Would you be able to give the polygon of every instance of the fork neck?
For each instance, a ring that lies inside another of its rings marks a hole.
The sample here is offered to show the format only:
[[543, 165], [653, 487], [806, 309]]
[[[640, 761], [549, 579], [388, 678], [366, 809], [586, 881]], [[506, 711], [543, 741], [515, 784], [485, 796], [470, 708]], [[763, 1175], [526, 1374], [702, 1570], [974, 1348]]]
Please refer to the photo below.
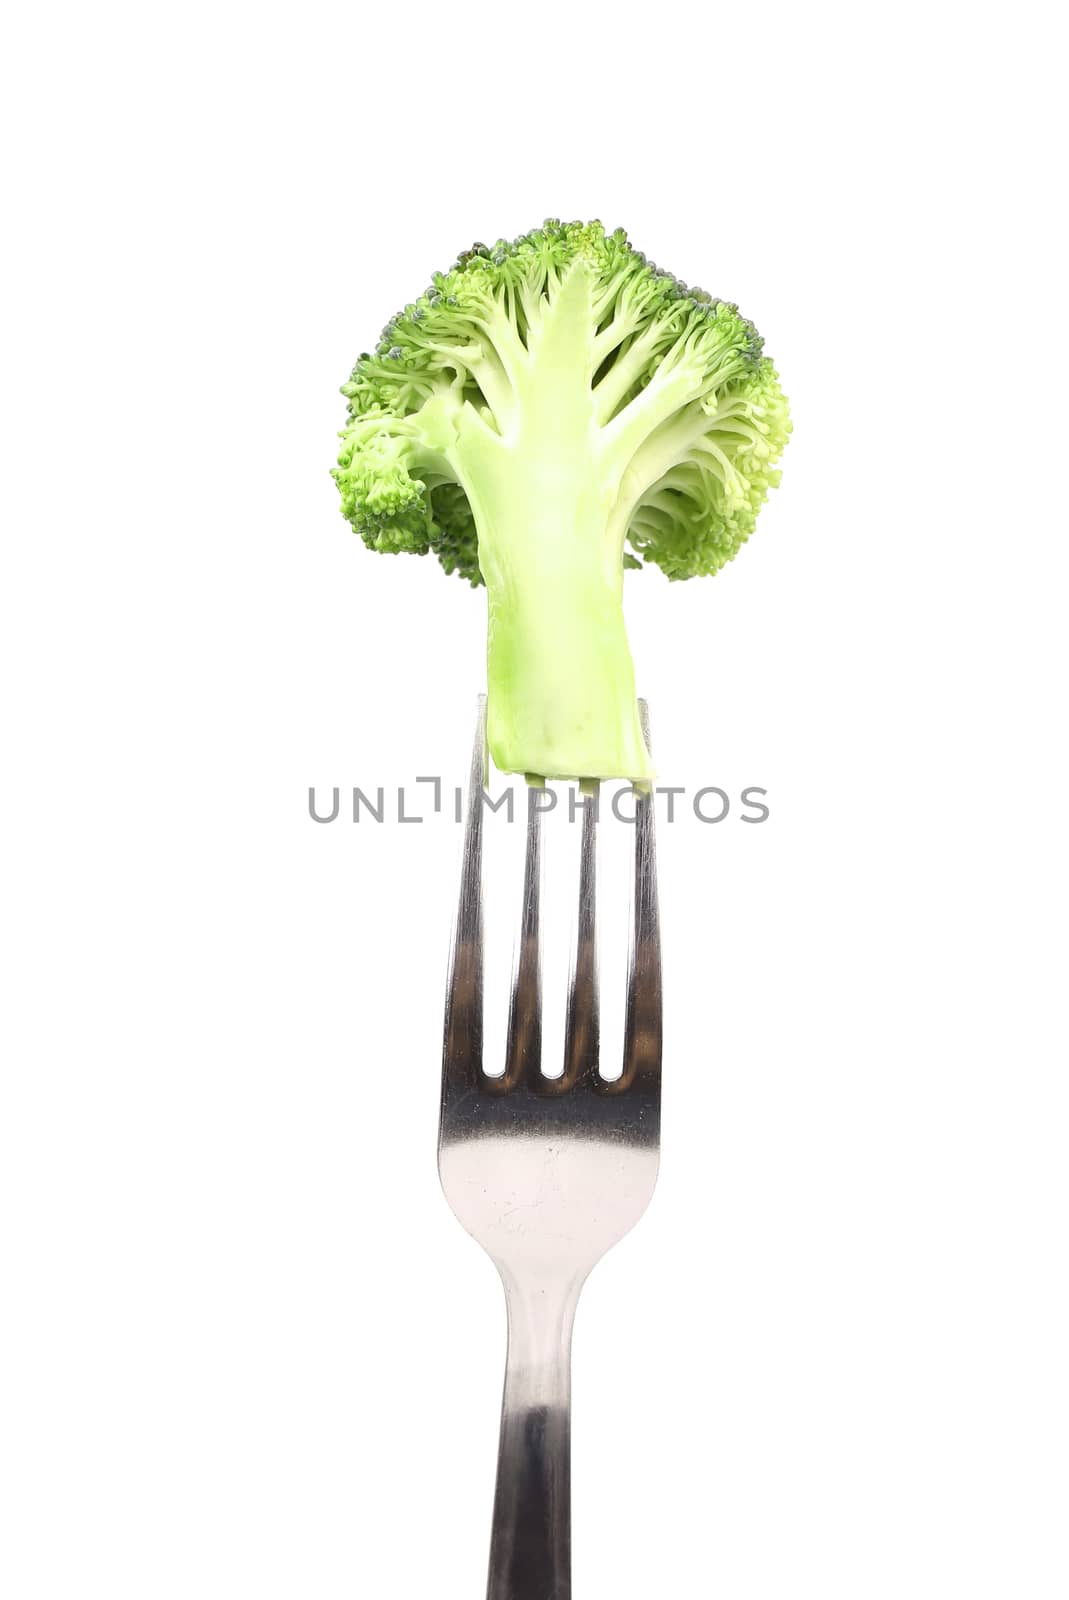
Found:
[[581, 1283], [549, 1279], [522, 1284], [502, 1271], [507, 1304], [509, 1334], [506, 1376], [506, 1398], [521, 1402], [568, 1405], [570, 1396], [570, 1354], [575, 1312]]

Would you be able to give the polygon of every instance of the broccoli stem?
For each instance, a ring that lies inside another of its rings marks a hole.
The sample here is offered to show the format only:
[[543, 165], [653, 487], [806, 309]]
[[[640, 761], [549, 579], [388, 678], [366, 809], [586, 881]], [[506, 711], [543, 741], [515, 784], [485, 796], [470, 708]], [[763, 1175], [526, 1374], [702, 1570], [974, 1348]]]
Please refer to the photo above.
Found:
[[576, 269], [530, 334], [524, 366], [512, 374], [515, 401], [502, 432], [494, 432], [468, 407], [456, 421], [454, 460], [478, 530], [479, 563], [488, 593], [488, 741], [497, 767], [549, 778], [625, 778], [642, 781], [654, 776], [638, 719], [633, 665], [623, 617], [623, 538], [611, 522], [632, 440], [607, 451], [592, 390], [594, 329], [588, 273]]
[[590, 490], [579, 484], [575, 496], [535, 500], [517, 520], [489, 520], [480, 527], [480, 555], [488, 592], [488, 739], [499, 769], [535, 773], [546, 778], [650, 778], [653, 774], [638, 720], [633, 664], [622, 611], [622, 570], [619, 556], [610, 546], [606, 514], [590, 514]]

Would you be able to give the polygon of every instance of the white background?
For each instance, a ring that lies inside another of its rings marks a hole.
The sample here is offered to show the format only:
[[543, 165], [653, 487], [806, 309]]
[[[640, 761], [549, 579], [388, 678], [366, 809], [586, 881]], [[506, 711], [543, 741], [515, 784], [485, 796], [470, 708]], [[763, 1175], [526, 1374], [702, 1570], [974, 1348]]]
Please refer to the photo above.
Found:
[[668, 1044], [662, 1178], [651, 1213], [592, 1278], [579, 1313], [575, 1379], [575, 1594], [583, 1600], [692, 1596], [753, 1600], [1063, 1600], [1068, 1590], [1064, 741], [1066, 271], [1055, 229], [1065, 198], [1053, 7], [952, 5], [737, 7], [241, 6], [24, 6], [6, 25], [3, 558], [5, 1054], [0, 1152], [3, 1593], [12, 1600], [285, 1600], [397, 1595], [469, 1600], [483, 1591], [504, 1321], [494, 1271], [446, 1211], [434, 1169], [440, 1006], [460, 834], [445, 818], [412, 827], [311, 823], [306, 788], [461, 777], [482, 664], [483, 599], [426, 562], [373, 558], [345, 529], [329, 475], [348, 367], [392, 312], [473, 239], [518, 233], [551, 214], [621, 223], [651, 256], [754, 316], [792, 397], [796, 432], [755, 540], [718, 579], [671, 587], [652, 571], [627, 578], [629, 627], [665, 782], [769, 789], [769, 823], [661, 827]]

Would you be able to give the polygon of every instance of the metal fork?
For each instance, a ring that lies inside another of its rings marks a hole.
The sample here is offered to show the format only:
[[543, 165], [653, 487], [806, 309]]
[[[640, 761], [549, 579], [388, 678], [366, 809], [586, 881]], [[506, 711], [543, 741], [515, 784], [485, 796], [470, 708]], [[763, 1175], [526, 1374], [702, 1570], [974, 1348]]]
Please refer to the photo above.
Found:
[[[595, 900], [597, 804], [584, 804], [576, 944], [569, 990], [563, 1075], [552, 1079], [542, 1073], [539, 935], [540, 809], [529, 796], [521, 921], [502, 1076], [488, 1075], [483, 1066], [482, 837], [486, 772], [485, 699], [481, 699], [470, 775], [460, 893], [445, 1014], [439, 1156], [441, 1184], [456, 1216], [493, 1259], [505, 1287], [509, 1332], [489, 1567], [488, 1600], [571, 1600], [570, 1466], [570, 1352], [574, 1315], [581, 1287], [594, 1265], [638, 1220], [651, 1198], [658, 1169], [662, 1019], [661, 978], [652, 804], [649, 794], [636, 795], [633, 914], [622, 1075], [611, 1082], [600, 1075]], [[647, 707], [640, 701], [644, 734], [649, 744]]]

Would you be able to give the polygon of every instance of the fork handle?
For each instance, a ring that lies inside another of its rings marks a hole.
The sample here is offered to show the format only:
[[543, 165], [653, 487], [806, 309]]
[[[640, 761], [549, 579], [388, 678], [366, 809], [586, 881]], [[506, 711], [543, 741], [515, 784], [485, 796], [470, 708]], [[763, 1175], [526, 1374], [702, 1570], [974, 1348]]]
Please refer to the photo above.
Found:
[[570, 1416], [570, 1349], [577, 1290], [542, 1285], [532, 1294], [506, 1282], [509, 1334], [492, 1530], [487, 1600], [571, 1600]]

